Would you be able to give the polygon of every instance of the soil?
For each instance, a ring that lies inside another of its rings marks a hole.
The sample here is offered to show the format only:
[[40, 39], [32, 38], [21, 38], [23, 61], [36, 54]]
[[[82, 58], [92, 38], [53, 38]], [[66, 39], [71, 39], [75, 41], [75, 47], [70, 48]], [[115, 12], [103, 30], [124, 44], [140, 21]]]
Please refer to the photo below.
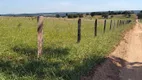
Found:
[[81, 78], [81, 80], [142, 80], [142, 24], [138, 22], [138, 20], [137, 19], [136, 24], [133, 29], [132, 29], [125, 34], [124, 38], [116, 48], [107, 58], [103, 63], [96, 68], [92, 69], [91, 74], [90, 74], [87, 76]]

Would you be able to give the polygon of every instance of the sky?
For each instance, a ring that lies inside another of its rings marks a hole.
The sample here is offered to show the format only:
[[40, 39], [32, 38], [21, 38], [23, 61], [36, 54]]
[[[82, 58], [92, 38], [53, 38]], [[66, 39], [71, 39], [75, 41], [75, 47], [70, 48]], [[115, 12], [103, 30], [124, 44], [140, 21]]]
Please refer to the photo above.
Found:
[[58, 12], [87, 12], [100, 11], [104, 11], [121, 10], [142, 10], [142, 0], [0, 0], [0, 14], [6, 14], [13, 13], [11, 14], [28, 13], [38, 13], [45, 12], [43, 13]]

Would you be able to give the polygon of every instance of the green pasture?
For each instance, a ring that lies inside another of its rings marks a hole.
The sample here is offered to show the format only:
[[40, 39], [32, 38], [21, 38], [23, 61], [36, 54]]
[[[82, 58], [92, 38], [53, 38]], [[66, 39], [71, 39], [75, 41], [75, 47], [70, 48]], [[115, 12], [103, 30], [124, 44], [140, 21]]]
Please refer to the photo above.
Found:
[[[86, 75], [88, 71], [89, 71], [95, 66], [99, 64], [104, 61], [106, 56], [112, 51], [115, 45], [117, 45], [122, 38], [122, 34], [134, 26], [135, 22], [132, 17], [132, 21], [131, 23], [126, 25], [118, 26], [114, 26], [114, 20], [116, 25], [118, 19], [113, 19], [113, 21], [112, 30], [109, 30], [110, 26], [110, 19], [107, 20], [107, 26], [105, 34], [103, 31], [104, 21], [104, 19], [98, 19], [98, 36], [94, 38], [94, 24], [95, 20], [82, 19], [82, 25], [81, 29], [82, 34], [82, 38], [80, 43], [76, 43], [77, 41], [77, 19], [63, 19], [49, 18], [45, 18], [44, 25], [44, 35], [43, 54], [41, 58], [37, 60], [37, 19], [34, 17], [0, 17], [0, 80], [80, 80], [80, 77]], [[127, 20], [128, 18], [124, 19], [123, 17], [123, 20]]]

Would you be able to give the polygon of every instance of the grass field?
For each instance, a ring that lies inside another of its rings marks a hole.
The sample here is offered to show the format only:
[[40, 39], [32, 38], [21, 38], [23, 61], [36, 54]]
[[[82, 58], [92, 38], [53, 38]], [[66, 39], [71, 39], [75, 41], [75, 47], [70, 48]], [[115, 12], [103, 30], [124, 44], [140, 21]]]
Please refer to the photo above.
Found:
[[37, 22], [36, 18], [20, 17], [0, 17], [0, 80], [79, 80], [81, 76], [86, 75], [87, 72], [92, 69], [92, 67], [102, 62], [108, 54], [110, 52], [111, 52], [115, 45], [119, 42], [122, 37], [122, 33], [127, 30], [130, 29], [135, 22], [134, 21], [130, 24], [113, 28], [111, 31], [109, 30], [110, 20], [108, 20], [107, 29], [105, 35], [103, 32], [103, 19], [100, 19], [98, 25], [98, 36], [94, 38], [94, 20], [85, 20], [85, 18], [82, 22], [82, 39], [80, 43], [78, 44], [76, 43], [77, 39], [77, 20], [59, 19], [50, 18], [46, 18], [44, 24], [44, 46], [43, 56], [39, 59], [37, 59]]

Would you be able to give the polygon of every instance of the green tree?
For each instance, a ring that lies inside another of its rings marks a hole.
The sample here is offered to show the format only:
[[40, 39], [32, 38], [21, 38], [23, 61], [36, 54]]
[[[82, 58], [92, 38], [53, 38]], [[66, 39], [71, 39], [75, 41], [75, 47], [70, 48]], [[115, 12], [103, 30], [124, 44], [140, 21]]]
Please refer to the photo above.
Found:
[[88, 13], [86, 13], [86, 15], [91, 15]]
[[56, 14], [56, 17], [59, 18], [61, 16], [58, 14]]
[[95, 17], [95, 14], [97, 13], [93, 12], [90, 14], [93, 18], [94, 15]]
[[115, 16], [111, 15], [111, 19], [112, 18]]
[[70, 18], [73, 18], [73, 15], [70, 14], [66, 17]]
[[66, 13], [66, 16], [68, 16], [68, 13]]
[[125, 16], [125, 17], [130, 18], [132, 13], [134, 12], [131, 11], [125, 11], [121, 13]]
[[137, 14], [138, 18], [138, 19], [142, 19], [142, 11], [141, 11]]
[[78, 16], [78, 14], [74, 14], [73, 17], [73, 18], [77, 18]]
[[83, 14], [81, 14], [77, 15], [81, 18], [83, 17]]
[[103, 13], [105, 14], [102, 14], [103, 19], [104, 18], [108, 18], [109, 14], [107, 13]]

